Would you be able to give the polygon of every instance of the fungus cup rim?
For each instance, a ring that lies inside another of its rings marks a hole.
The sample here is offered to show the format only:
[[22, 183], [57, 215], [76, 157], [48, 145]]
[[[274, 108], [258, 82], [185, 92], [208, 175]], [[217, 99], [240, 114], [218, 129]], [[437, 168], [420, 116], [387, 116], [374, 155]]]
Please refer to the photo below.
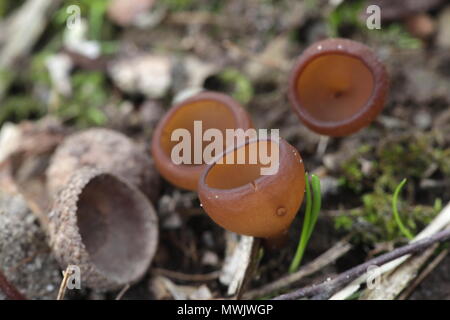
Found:
[[[200, 177], [198, 185], [198, 190], [207, 190], [208, 192], [212, 192], [232, 194], [246, 194], [254, 191], [254, 188], [250, 186], [250, 183], [248, 183], [232, 188], [223, 189], [211, 187], [206, 183], [206, 178], [214, 166], [217, 165], [217, 161], [222, 158], [229, 154], [238, 150], [252, 143], [256, 143], [266, 141], [270, 141], [275, 143], [278, 145], [279, 159], [279, 166], [281, 167], [283, 161], [286, 157], [287, 142], [281, 138], [276, 139], [268, 137], [263, 139], [255, 138], [247, 140], [246, 142], [232, 148], [227, 149], [226, 151], [219, 155], [215, 157], [212, 163], [207, 165]], [[271, 175], [261, 175], [253, 181], [259, 186], [267, 185], [273, 183], [278, 175], [278, 173]]]
[[173, 163], [171, 157], [163, 149], [161, 145], [161, 138], [164, 127], [181, 108], [186, 107], [193, 103], [201, 101], [216, 101], [224, 105], [231, 113], [236, 124], [234, 128], [241, 128], [245, 130], [253, 127], [252, 121], [246, 111], [240, 103], [228, 95], [219, 92], [209, 91], [203, 91], [172, 106], [161, 119], [158, 124], [153, 135], [151, 145], [151, 149], [154, 159], [155, 159], [154, 164], [160, 172], [170, 172], [173, 177], [168, 178], [166, 173], [161, 175], [172, 183], [188, 190], [196, 190], [192, 188], [187, 188], [187, 184], [183, 185], [176, 183], [176, 180], [189, 175], [200, 175], [208, 164], [182, 164], [178, 165]]
[[[381, 111], [384, 106], [384, 102], [387, 96], [389, 83], [389, 75], [384, 65], [372, 50], [371, 48], [359, 42], [348, 39], [340, 38], [331, 38], [316, 42], [311, 45], [303, 52], [294, 65], [289, 77], [288, 97], [291, 103], [292, 108], [297, 115], [309, 128], [318, 133], [333, 136], [344, 136], [358, 131], [369, 124]], [[350, 118], [335, 122], [319, 120], [306, 111], [299, 99], [297, 91], [297, 83], [302, 74], [309, 64], [311, 62], [318, 58], [333, 54], [354, 58], [361, 62], [369, 71], [373, 78], [373, 86], [371, 94], [364, 105], [354, 114]]]
[[[275, 239], [288, 230], [300, 207], [303, 200], [304, 190], [304, 181], [301, 180], [304, 175], [304, 165], [299, 151], [282, 138], [266, 137], [259, 139], [255, 138], [228, 150], [215, 158], [214, 162], [208, 165], [199, 180], [198, 189], [199, 198], [203, 208], [210, 218], [225, 229], [230, 230], [239, 234], [268, 239]], [[279, 169], [274, 175], [261, 175], [238, 186], [224, 189], [209, 186], [206, 181], [211, 170], [217, 163], [217, 159], [257, 141], [269, 141], [278, 145], [279, 159]], [[251, 216], [255, 217], [263, 214], [253, 227], [249, 227], [245, 224], [240, 227], [236, 223], [240, 224], [239, 217], [243, 215], [246, 221], [251, 221]], [[280, 208], [284, 208], [285, 212], [281, 214], [277, 213]], [[272, 220], [275, 215], [279, 217]], [[273, 226], [270, 221], [275, 222]]]

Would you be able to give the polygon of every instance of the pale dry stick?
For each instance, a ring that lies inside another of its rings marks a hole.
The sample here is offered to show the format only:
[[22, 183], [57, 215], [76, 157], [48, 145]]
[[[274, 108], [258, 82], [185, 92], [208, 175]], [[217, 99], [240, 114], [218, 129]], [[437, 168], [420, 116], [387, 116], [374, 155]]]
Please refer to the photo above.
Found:
[[317, 272], [328, 265], [332, 263], [350, 251], [353, 246], [349, 243], [347, 238], [341, 240], [328, 250], [314, 260], [302, 267], [296, 272], [292, 274], [289, 274], [273, 282], [262, 287], [250, 291], [244, 294], [244, 299], [253, 299], [275, 293], [278, 291], [288, 287], [304, 278]]
[[256, 238], [252, 237], [253, 239], [251, 244], [251, 248], [249, 254], [249, 260], [241, 279], [237, 279], [231, 283], [229, 289], [237, 281], [237, 291], [235, 295], [235, 299], [238, 300], [242, 299], [242, 297], [257, 269], [259, 262], [259, 250], [261, 246], [261, 239]]
[[361, 296], [362, 299], [375, 300], [392, 300], [396, 298], [418, 276], [420, 270], [434, 254], [439, 245], [440, 244], [435, 244], [420, 254], [409, 258], [387, 276], [386, 277], [387, 281], [383, 282], [373, 290], [366, 288]]
[[226, 252], [224, 262], [220, 272], [219, 281], [224, 285], [228, 287], [227, 292], [227, 296], [232, 297], [229, 299], [240, 300], [250, 281], [251, 280], [259, 262], [259, 256], [261, 244], [261, 239], [249, 236], [240, 236], [234, 233], [227, 231], [226, 234]]
[[200, 282], [207, 281], [211, 281], [217, 279], [220, 275], [221, 271], [215, 271], [210, 273], [204, 274], [188, 274], [170, 270], [158, 268], [152, 268], [152, 273], [156, 273], [155, 274], [164, 276], [172, 279], [184, 281]]
[[116, 300], [121, 300], [126, 292], [129, 290], [130, 286], [130, 284], [126, 284], [117, 295], [115, 299]]
[[444, 249], [438, 256], [433, 259], [431, 263], [427, 265], [427, 266], [420, 274], [412, 283], [398, 298], [398, 300], [404, 300], [408, 298], [422, 281], [438, 266], [447, 255], [449, 251], [448, 249]]
[[29, 0], [13, 13], [12, 17], [8, 21], [8, 25], [4, 28], [8, 31], [4, 33], [4, 44], [0, 53], [0, 68], [9, 67], [15, 59], [28, 52], [38, 38], [45, 27], [48, 11], [52, 6], [53, 0]]
[[[4, 26], [2, 40], [3, 44], [0, 51], [0, 72], [5, 71], [10, 71], [13, 63], [16, 59], [25, 55], [29, 52], [44, 30], [46, 25], [50, 19], [50, 13], [60, 4], [61, 0], [28, 0], [8, 18], [8, 25]], [[8, 81], [0, 81], [0, 101], [7, 90], [12, 80]]]
[[368, 268], [372, 266], [380, 266], [400, 257], [421, 251], [438, 242], [446, 241], [450, 239], [450, 230], [445, 230], [427, 238], [419, 240], [405, 246], [399, 248], [370, 260], [347, 271], [328, 281], [328, 280], [320, 284], [298, 289], [286, 294], [281, 295], [275, 298], [275, 300], [294, 300], [313, 296], [319, 299], [328, 299], [332, 294], [358, 277], [367, 272]]
[[317, 146], [316, 153], [317, 158], [322, 158], [325, 153], [329, 143], [330, 137], [321, 135]]
[[[410, 243], [413, 243], [420, 240], [431, 236], [450, 225], [450, 201], [427, 227], [418, 234]], [[353, 294], [359, 289], [361, 284], [367, 281], [368, 274], [362, 274], [360, 277], [353, 281], [344, 288], [332, 296], [331, 299], [336, 300], [342, 300], [347, 298]], [[391, 261], [381, 266], [379, 270], [381, 275], [382, 275], [395, 269], [409, 258], [408, 254], [407, 256], [401, 257], [393, 261]]]
[[69, 265], [63, 273], [63, 278], [61, 282], [57, 297], [57, 300], [63, 300], [64, 298], [67, 286], [67, 284], [69, 277], [71, 274], [71, 272], [69, 272], [70, 268], [69, 268], [70, 266]]
[[419, 269], [429, 260], [439, 246], [438, 242], [419, 254], [412, 256], [390, 274], [385, 276], [385, 280], [373, 288], [366, 288], [361, 294], [359, 300], [394, 300], [400, 293], [412, 281], [417, 277]]

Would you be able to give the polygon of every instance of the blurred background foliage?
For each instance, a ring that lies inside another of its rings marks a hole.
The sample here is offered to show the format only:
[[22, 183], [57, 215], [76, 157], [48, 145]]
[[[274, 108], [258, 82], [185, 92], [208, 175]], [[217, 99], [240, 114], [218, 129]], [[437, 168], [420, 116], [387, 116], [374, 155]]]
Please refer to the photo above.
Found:
[[[383, 59], [388, 60], [390, 54], [412, 50], [425, 53], [433, 40], [420, 38], [412, 33], [402, 19], [384, 22], [381, 30], [368, 30], [360, 15], [369, 2], [362, 0], [341, 1], [309, 0], [302, 1], [292, 0], [162, 0], [155, 2], [162, 15], [155, 25], [147, 28], [132, 26], [120, 26], [108, 17], [109, 0], [67, 0], [61, 4], [52, 15], [44, 33], [33, 47], [30, 56], [18, 62], [12, 70], [0, 70], [0, 81], [10, 84], [5, 96], [0, 99], [0, 126], [7, 122], [38, 119], [46, 115], [57, 116], [65, 125], [77, 128], [106, 125], [114, 121], [108, 111], [111, 107], [120, 115], [126, 109], [139, 110], [146, 100], [156, 101], [166, 110], [179, 92], [176, 83], [186, 75], [171, 73], [174, 85], [161, 96], [150, 99], [140, 92], [123, 92], [100, 61], [89, 61], [94, 67], [86, 67], [79, 61], [70, 71], [71, 92], [68, 96], [57, 93], [49, 73], [48, 58], [65, 50], [64, 43], [67, 31], [68, 6], [78, 5], [87, 28], [87, 40], [99, 44], [102, 59], [110, 61], [125, 56], [126, 51], [158, 55], [172, 55], [181, 61], [186, 56], [196, 56], [204, 62], [199, 50], [212, 61], [214, 72], [201, 84], [204, 88], [229, 93], [245, 105], [258, 105], [258, 116], [282, 118], [285, 131], [292, 136], [299, 149], [314, 166], [321, 166], [322, 162], [306, 144], [307, 136], [299, 138], [292, 128], [298, 129], [298, 120], [293, 116], [276, 115], [273, 106], [277, 105], [287, 109], [286, 92], [286, 80], [292, 61], [312, 42], [327, 37], [344, 37], [362, 41], [374, 47]], [[431, 129], [420, 135], [406, 134], [402, 139], [373, 142], [372, 131], [366, 130], [367, 140], [359, 145], [354, 155], [333, 173], [339, 181], [340, 193], [349, 195], [344, 199], [337, 199], [331, 206], [344, 203], [349, 198], [350, 202], [334, 219], [337, 230], [354, 231], [359, 240], [369, 243], [404, 239], [393, 221], [390, 203], [395, 186], [404, 178], [408, 178], [401, 209], [408, 228], [417, 233], [438, 212], [445, 197], [444, 191], [436, 193], [434, 188], [422, 193], [419, 186], [425, 172], [432, 166], [438, 179], [450, 175], [450, 150]], [[20, 1], [0, 1], [0, 21], [4, 21], [26, 2]], [[433, 107], [438, 111], [448, 106], [447, 102], [431, 101], [428, 105], [409, 97], [399, 104]], [[301, 14], [292, 21], [288, 19], [291, 9], [301, 2]], [[262, 65], [271, 65], [265, 73], [250, 65], [252, 61], [263, 61]], [[287, 66], [273, 64], [267, 52], [282, 58]], [[336, 151], [343, 140], [334, 139], [329, 150]], [[405, 82], [405, 78], [393, 78], [393, 84]], [[438, 12], [431, 12], [431, 18], [436, 20]], [[372, 168], [368, 174], [363, 167], [368, 165]], [[256, 77], [248, 70], [259, 70]], [[233, 46], [226, 46], [226, 41], [231, 42]], [[392, 107], [387, 116], [392, 116]]]
[[[7, 121], [17, 122], [26, 119], [36, 119], [48, 113], [53, 113], [63, 119], [80, 126], [84, 126], [104, 124], [106, 119], [102, 109], [107, 102], [113, 88], [107, 76], [95, 71], [74, 70], [71, 75], [74, 86], [72, 96], [68, 98], [59, 97], [59, 99], [38, 97], [33, 96], [34, 89], [41, 87], [51, 88], [51, 83], [45, 61], [51, 55], [57, 52], [62, 48], [66, 22], [68, 18], [67, 8], [72, 5], [80, 6], [82, 16], [88, 23], [88, 39], [98, 41], [103, 55], [113, 55], [118, 51], [120, 35], [122, 30], [116, 26], [107, 18], [106, 14], [109, 4], [109, 0], [69, 0], [64, 2], [54, 13], [43, 37], [36, 46], [27, 67], [16, 70], [18, 76], [14, 78], [11, 88], [1, 104], [0, 117], [0, 125]], [[363, 0], [344, 1], [333, 9], [322, 21], [326, 26], [327, 36], [347, 36], [350, 31], [367, 35], [368, 31], [363, 22], [359, 19], [359, 15], [365, 4]], [[240, 101], [245, 103], [251, 100], [253, 93], [252, 81], [245, 74], [234, 68], [230, 68], [217, 75], [217, 79]], [[380, 41], [405, 48], [415, 49], [421, 46], [421, 41], [410, 35], [400, 23], [392, 23], [381, 30], [371, 33], [371, 37], [380, 37]], [[194, 11], [220, 13], [225, 4], [223, 0], [202, 1], [184, 0], [161, 0], [162, 5], [170, 12]], [[0, 17], [6, 17], [25, 2], [21, 1], [0, 1]], [[318, 0], [305, 0], [305, 10], [317, 11]], [[273, 7], [283, 5], [283, 1], [271, 0], [260, 1], [266, 6]], [[49, 106], [49, 102], [59, 105]], [[269, 32], [265, 37], [271, 37]], [[4, 72], [3, 77], [8, 76]]]

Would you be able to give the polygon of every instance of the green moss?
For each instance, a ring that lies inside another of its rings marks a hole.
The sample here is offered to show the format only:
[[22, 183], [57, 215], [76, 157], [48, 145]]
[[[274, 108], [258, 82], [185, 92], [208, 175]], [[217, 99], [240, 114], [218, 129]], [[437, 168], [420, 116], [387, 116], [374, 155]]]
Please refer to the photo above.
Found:
[[71, 98], [63, 99], [56, 110], [58, 116], [65, 120], [74, 122], [77, 126], [84, 127], [95, 125], [101, 125], [105, 123], [107, 119], [101, 108], [106, 104], [107, 96], [105, 85], [105, 76], [100, 72], [79, 71], [72, 77], [73, 93]]
[[4, 1], [0, 1], [0, 17], [4, 17], [10, 14], [11, 14], [11, 12], [20, 6], [25, 2], [24, 0], [8, 1], [2, 0]]
[[350, 161], [343, 166], [343, 169], [345, 173], [345, 178], [344, 176], [341, 184], [346, 185], [351, 189], [356, 192], [358, 192], [362, 191], [362, 186], [363, 174], [361, 170], [360, 163], [356, 161]]
[[[359, 208], [343, 213], [335, 219], [335, 228], [343, 230], [352, 231], [357, 239], [366, 243], [375, 243], [381, 241], [402, 241], [404, 238], [393, 218], [392, 207], [392, 198], [395, 188], [402, 179], [406, 178], [410, 181], [400, 197], [399, 206], [400, 215], [405, 226], [415, 234], [428, 224], [442, 208], [442, 202], [439, 198], [429, 205], [411, 203], [407, 200], [415, 198], [415, 182], [420, 181], [426, 170], [432, 166], [436, 167], [436, 173], [448, 177], [450, 164], [450, 148], [443, 148], [437, 141], [433, 132], [422, 134], [409, 134], [382, 142], [376, 149], [365, 146], [356, 151], [355, 155], [343, 164], [342, 169], [341, 185], [360, 198], [361, 204]], [[361, 158], [371, 162], [372, 170], [365, 175], [361, 168]]]
[[[365, 177], [362, 171], [362, 164], [360, 160], [362, 157], [366, 158], [370, 155], [373, 150], [373, 147], [369, 145], [361, 145], [358, 149], [355, 155], [350, 159], [344, 163], [342, 167], [343, 173], [340, 180], [340, 185], [348, 188], [357, 193], [361, 192], [364, 188], [365, 183], [364, 181]], [[374, 162], [373, 165], [377, 165]]]
[[13, 80], [13, 75], [11, 71], [5, 69], [1, 69], [0, 67], [0, 97], [3, 97], [7, 91], [10, 85]]
[[71, 5], [77, 5], [80, 9], [80, 14], [82, 18], [86, 19], [88, 26], [88, 37], [93, 40], [101, 41], [110, 41], [114, 39], [114, 28], [111, 22], [106, 17], [106, 12], [109, 2], [104, 0], [70, 0], [65, 2], [64, 6], [57, 10], [52, 19], [52, 21], [56, 30], [63, 30], [69, 17], [67, 10]]
[[[364, 194], [363, 198], [363, 207], [351, 210], [342, 214], [335, 218], [335, 228], [339, 230], [344, 230], [347, 232], [352, 232], [356, 241], [368, 244], [373, 244], [386, 241], [402, 241], [406, 240], [394, 220], [391, 207], [392, 195], [387, 193], [381, 194], [375, 192]], [[408, 205], [405, 201], [401, 201], [399, 208], [401, 217], [404, 224], [415, 235], [434, 218], [439, 211], [432, 206], [416, 205]]]
[[[107, 119], [102, 110], [107, 101], [109, 88], [106, 81], [105, 76], [102, 72], [82, 71], [76, 71], [72, 76], [71, 81], [73, 90], [71, 97], [66, 97], [58, 96], [52, 89], [52, 83], [46, 65], [46, 61], [53, 51], [46, 48], [34, 55], [29, 68], [21, 73], [17, 73], [13, 84], [19, 88], [18, 92], [6, 97], [0, 109], [0, 125], [7, 121], [19, 122], [26, 119], [35, 119], [43, 116], [48, 112], [60, 117], [64, 121], [66, 121], [79, 127], [85, 127], [95, 125], [103, 125]], [[3, 71], [0, 75], [0, 83], [3, 83], [9, 79], [9, 73]], [[33, 93], [36, 92], [49, 92], [51, 96], [47, 99], [41, 95], [38, 97]]]
[[169, 10], [174, 11], [184, 11], [191, 10], [204, 11], [219, 12], [225, 4], [227, 2], [224, 0], [209, 0], [205, 1], [185, 0], [161, 0], [161, 2], [167, 6]]
[[[0, 92], [4, 91], [4, 92], [8, 93], [9, 87], [14, 86], [15, 88], [14, 92], [9, 92], [10, 94], [6, 94], [0, 105], [0, 127], [6, 122], [19, 122], [26, 119], [35, 119], [44, 115], [46, 111], [46, 107], [41, 99], [38, 99], [28, 92], [33, 85], [41, 84], [41, 82], [37, 80], [32, 72], [25, 72], [21, 71], [13, 73], [12, 71], [4, 70], [0, 70]], [[43, 77], [47, 72], [40, 72], [38, 77]]]
[[29, 74], [29, 78], [33, 84], [37, 85], [41, 85], [47, 87], [51, 87], [51, 82], [49, 74], [46, 65], [46, 61], [51, 54], [51, 52], [45, 50], [41, 52], [34, 55], [31, 64]]
[[232, 87], [231, 95], [236, 99], [242, 103], [248, 103], [252, 99], [254, 92], [252, 84], [250, 80], [242, 73], [236, 69], [228, 68], [230, 69], [226, 69], [219, 74], [219, 79], [228, 87]]
[[191, 6], [193, 1], [191, 0], [162, 0], [163, 3], [171, 10], [176, 11], [180, 11], [189, 9]]
[[[106, 85], [105, 77], [101, 72], [81, 71], [77, 71], [71, 78], [73, 92], [71, 97], [57, 97], [55, 104], [50, 111], [64, 120], [69, 121], [80, 127], [84, 127], [92, 125], [103, 125], [107, 119], [101, 109], [105, 104], [107, 100], [107, 92], [108, 88]], [[46, 87], [50, 89], [52, 85], [45, 62], [50, 53], [45, 51], [38, 54], [34, 58], [31, 66], [30, 77], [34, 85], [38, 84]]]
[[405, 28], [402, 24], [394, 23], [384, 27], [380, 30], [371, 30], [369, 35], [375, 38], [380, 42], [386, 45], [393, 47], [404, 49], [409, 49], [413, 50], [420, 49], [423, 45], [421, 40], [411, 35]]
[[379, 163], [379, 171], [380, 177], [375, 185], [376, 188], [385, 190], [395, 188], [399, 181], [405, 178], [415, 181], [421, 179], [424, 173], [430, 166], [435, 165], [443, 174], [447, 174], [448, 166], [450, 166], [450, 159], [448, 156], [450, 149], [443, 149], [437, 142], [435, 136], [431, 133], [426, 134], [421, 134], [407, 135], [387, 142], [381, 145], [378, 153]]
[[367, 28], [365, 21], [360, 17], [369, 3], [364, 0], [356, 0], [352, 1], [344, 1], [331, 12], [326, 19], [329, 35], [332, 37], [342, 36], [339, 31], [344, 27], [349, 27], [353, 28], [361, 34], [389, 46], [404, 49], [420, 49], [422, 46], [422, 41], [409, 33], [402, 24], [399, 23], [383, 24], [380, 29], [371, 30]]
[[334, 224], [336, 229], [338, 229], [351, 230], [351, 229], [353, 225], [354, 221], [350, 216], [343, 214], [335, 218]]
[[0, 112], [0, 127], [4, 124], [2, 123], [9, 121], [14, 122], [18, 122], [24, 119], [35, 119], [40, 117], [44, 115], [46, 111], [46, 107], [41, 103], [37, 100], [32, 97], [24, 95], [14, 95], [8, 97], [1, 103]]
[[363, 10], [365, 3], [363, 0], [359, 0], [357, 1], [344, 1], [332, 11], [329, 15], [327, 19], [328, 32], [331, 37], [336, 37], [340, 36], [340, 28], [345, 25], [350, 25], [362, 30], [365, 26], [360, 18], [360, 14]]

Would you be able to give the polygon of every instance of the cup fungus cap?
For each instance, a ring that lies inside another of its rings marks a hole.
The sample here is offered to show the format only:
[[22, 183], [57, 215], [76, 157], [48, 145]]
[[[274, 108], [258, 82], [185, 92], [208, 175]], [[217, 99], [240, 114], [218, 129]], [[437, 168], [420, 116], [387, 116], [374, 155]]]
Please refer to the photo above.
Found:
[[49, 233], [51, 246], [56, 258], [63, 269], [70, 265], [77, 265], [80, 269], [81, 281], [88, 287], [104, 291], [116, 289], [140, 279], [148, 269], [156, 251], [158, 239], [158, 228], [157, 217], [152, 205], [148, 200], [138, 189], [116, 176], [100, 170], [91, 168], [82, 168], [74, 173], [66, 187], [59, 194], [50, 213]]
[[[270, 138], [265, 140], [258, 139], [250, 140], [245, 144], [228, 151], [221, 156], [217, 157], [215, 162], [209, 165], [203, 173], [199, 181], [198, 193], [203, 208], [213, 220], [227, 230], [240, 234], [269, 239], [282, 237], [287, 231], [298, 211], [303, 199], [305, 187], [303, 162], [298, 151], [283, 139], [276, 140]], [[279, 164], [278, 171], [271, 175], [261, 175], [260, 168], [265, 166], [260, 163], [254, 164], [234, 164], [218, 163], [218, 160], [237, 152], [241, 148], [249, 149], [252, 144], [268, 148], [270, 144], [275, 144], [279, 154]]]
[[239, 103], [229, 96], [220, 93], [204, 91], [177, 104], [168, 111], [158, 124], [153, 135], [151, 149], [153, 157], [155, 161], [155, 165], [162, 176], [174, 185], [184, 189], [196, 191], [199, 178], [206, 166], [204, 162], [201, 164], [175, 164], [171, 158], [171, 150], [178, 143], [170, 140], [173, 131], [180, 128], [187, 129], [192, 135], [193, 129], [194, 121], [202, 121], [202, 129], [205, 130], [212, 128], [218, 129], [225, 135], [225, 129], [241, 129], [246, 130], [253, 127], [249, 116]]
[[346, 39], [327, 39], [313, 44], [300, 56], [291, 73], [289, 87], [289, 98], [293, 109], [306, 126], [320, 134], [332, 136], [345, 136], [355, 132], [368, 125], [382, 111], [388, 91], [389, 83], [389, 76], [384, 66], [370, 48], [358, 42]]
[[47, 185], [50, 195], [56, 195], [67, 184], [72, 174], [77, 170], [83, 167], [90, 167], [102, 169], [120, 177], [124, 180], [139, 188], [142, 192], [154, 202], [157, 198], [159, 191], [159, 177], [155, 170], [151, 159], [144, 148], [140, 148], [130, 139], [121, 133], [113, 130], [102, 128], [94, 128], [79, 132], [67, 137], [57, 149], [54, 154], [46, 173], [47, 177]]

